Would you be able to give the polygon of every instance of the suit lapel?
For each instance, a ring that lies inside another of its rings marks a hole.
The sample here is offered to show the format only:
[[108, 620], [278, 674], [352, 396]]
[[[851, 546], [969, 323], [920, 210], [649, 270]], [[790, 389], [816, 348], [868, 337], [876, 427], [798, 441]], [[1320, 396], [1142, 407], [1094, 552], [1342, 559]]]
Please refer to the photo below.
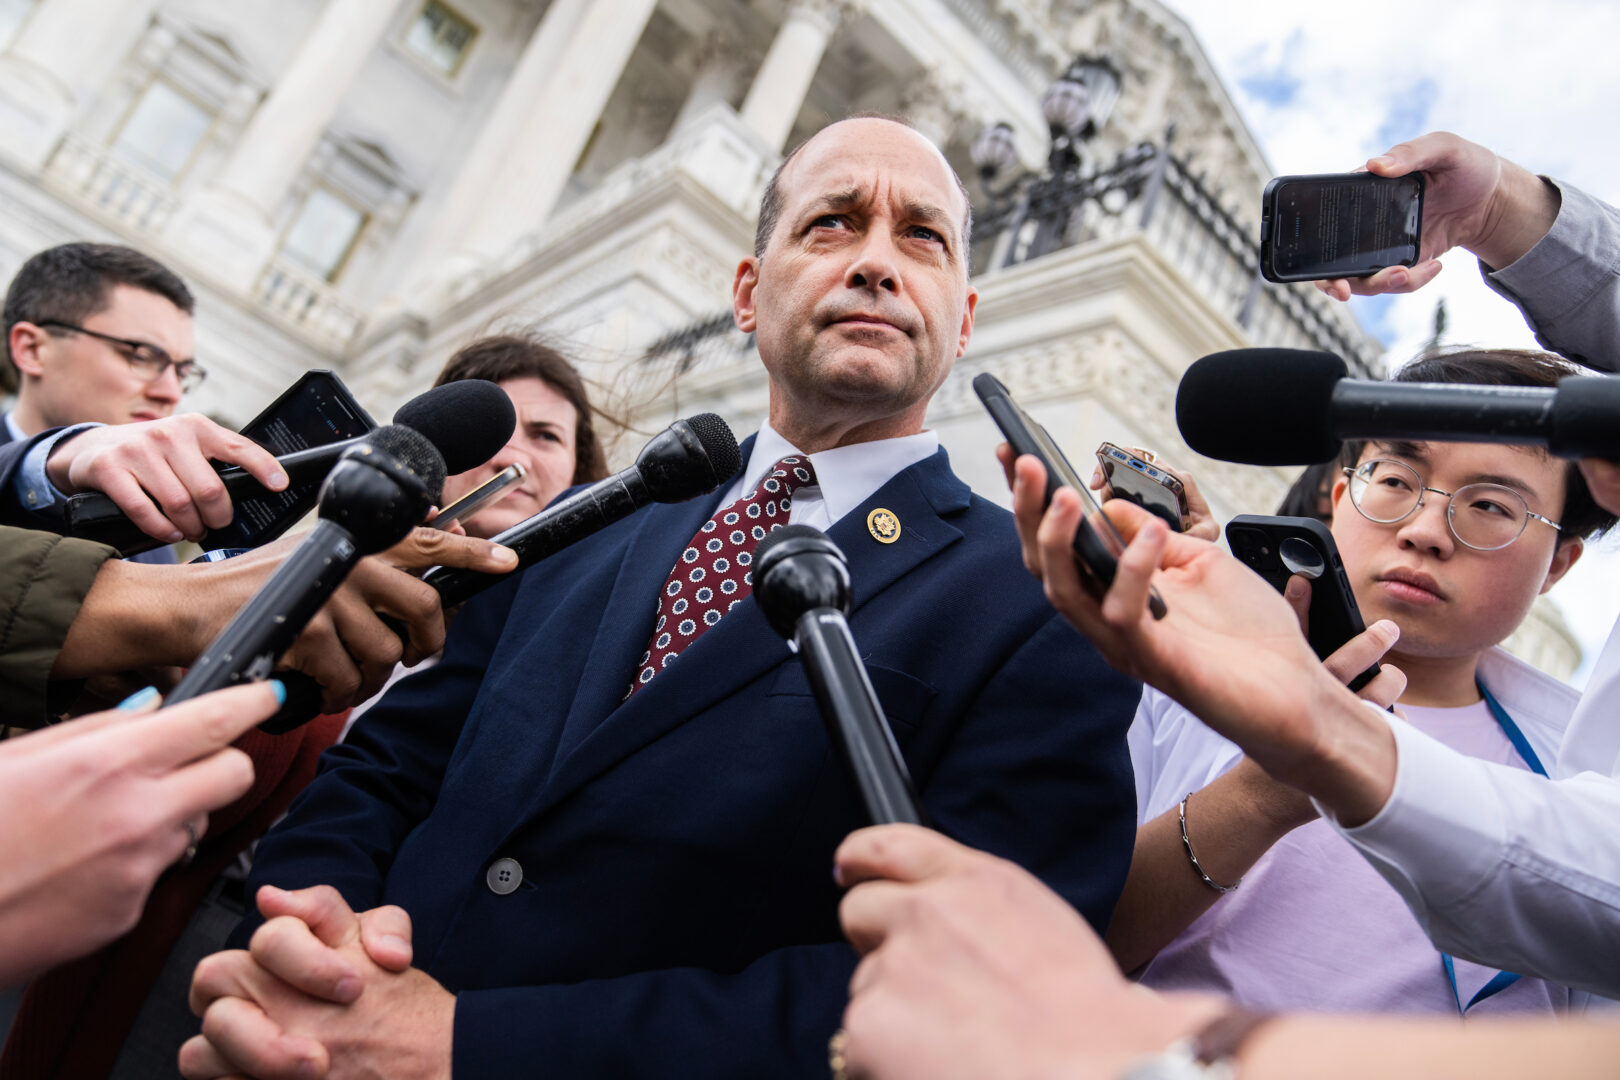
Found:
[[636, 535], [625, 548], [619, 572], [597, 628], [566, 719], [553, 764], [553, 773], [605, 719], [617, 710], [647, 646], [657, 611], [659, 595], [681, 550], [716, 508], [717, 495], [683, 504], [648, 507]]
[[[643, 568], [621, 572], [610, 609], [637, 612], [633, 630], [605, 618], [598, 634], [597, 649], [585, 671], [580, 689], [555, 769], [531, 815], [541, 813], [613, 765], [756, 680], [792, 656], [785, 641], [770, 628], [751, 595], [624, 704], [612, 710], [626, 686], [635, 661], [645, 649], [656, 606], [656, 596], [682, 546], [716, 508], [709, 505], [701, 515], [683, 519], [678, 536], [649, 537], [654, 521], [643, 532], [645, 563], [654, 561], [654, 550], [663, 557], [654, 581]], [[923, 562], [959, 539], [962, 533], [941, 516], [967, 507], [970, 496], [967, 486], [951, 473], [944, 450], [901, 473], [828, 531], [850, 561], [854, 610], [873, 599]], [[867, 529], [867, 515], [881, 506], [901, 521], [901, 536], [892, 544], [879, 543]]]

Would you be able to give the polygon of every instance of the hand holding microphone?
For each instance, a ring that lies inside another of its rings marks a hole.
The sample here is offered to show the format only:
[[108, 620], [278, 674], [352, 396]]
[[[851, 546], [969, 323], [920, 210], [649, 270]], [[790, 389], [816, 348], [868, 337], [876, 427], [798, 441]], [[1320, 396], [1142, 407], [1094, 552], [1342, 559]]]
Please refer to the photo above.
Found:
[[[237, 507], [246, 501], [318, 483], [347, 451], [364, 443], [365, 437], [305, 448], [276, 458], [252, 442], [198, 415], [144, 424], [97, 429], [69, 439], [53, 452], [48, 464], [54, 478], [64, 468], [76, 479], [72, 487], [57, 486], [65, 491], [100, 488], [69, 498], [65, 513], [69, 535], [109, 544], [127, 556], [175, 540], [168, 518], [186, 522], [183, 533], [211, 547], [204, 532], [230, 525]], [[464, 380], [431, 389], [405, 403], [395, 414], [395, 423], [420, 432], [443, 456], [449, 474], [475, 468], [497, 453], [510, 437], [517, 421], [510, 398], [496, 384], [483, 380]], [[305, 512], [302, 508], [280, 516], [264, 538], [275, 538]], [[251, 468], [215, 466], [212, 461], [245, 463]]]
[[874, 824], [925, 824], [906, 766], [853, 641], [846, 618], [851, 603], [848, 567], [842, 552], [823, 533], [811, 527], [789, 525], [778, 528], [761, 541], [754, 554], [754, 595], [771, 626], [791, 643], [803, 663], [831, 741], [837, 747], [858, 788], [865, 809]]
[[[730, 428], [715, 414], [707, 413], [674, 422], [645, 446], [631, 467], [579, 490], [492, 538], [494, 542], [517, 552], [520, 569], [533, 564], [653, 502], [676, 503], [709, 493], [732, 478], [741, 466], [740, 450]], [[439, 593], [445, 606], [451, 607], [505, 579], [505, 575], [438, 566], [423, 576]]]
[[[167, 700], [175, 704], [214, 689], [267, 677], [278, 659], [362, 556], [388, 548], [404, 537], [439, 497], [445, 475], [443, 458], [429, 441], [412, 429], [395, 424], [370, 433], [361, 445], [347, 449], [321, 489], [318, 524], [199, 658]], [[292, 686], [283, 715], [297, 718], [310, 704], [294, 699]], [[287, 730], [273, 720], [267, 730]]]

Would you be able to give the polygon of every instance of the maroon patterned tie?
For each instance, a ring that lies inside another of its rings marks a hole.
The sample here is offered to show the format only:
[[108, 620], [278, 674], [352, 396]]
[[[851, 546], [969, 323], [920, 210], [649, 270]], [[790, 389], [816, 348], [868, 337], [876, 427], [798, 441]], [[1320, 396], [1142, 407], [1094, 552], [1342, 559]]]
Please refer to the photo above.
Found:
[[651, 678], [752, 591], [751, 556], [758, 543], [773, 529], [788, 523], [791, 497], [798, 488], [816, 483], [813, 465], [807, 458], [796, 455], [782, 458], [755, 489], [717, 511], [695, 534], [676, 562], [664, 585], [653, 634], [627, 695], [650, 682]]

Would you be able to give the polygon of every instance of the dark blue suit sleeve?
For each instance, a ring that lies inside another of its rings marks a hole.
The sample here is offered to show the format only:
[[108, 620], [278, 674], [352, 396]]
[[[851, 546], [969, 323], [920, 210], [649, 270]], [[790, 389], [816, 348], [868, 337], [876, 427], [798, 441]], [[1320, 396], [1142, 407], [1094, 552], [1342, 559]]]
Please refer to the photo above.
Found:
[[[256, 850], [249, 895], [264, 883], [291, 890], [322, 884], [335, 886], [355, 911], [365, 911], [382, 903], [383, 883], [395, 853], [410, 831], [431, 812], [444, 774], [506, 618], [517, 583], [515, 579], [469, 601], [452, 625], [443, 659], [431, 668], [399, 682], [354, 725], [345, 741], [324, 753], [316, 778], [291, 804], [287, 817], [263, 839]], [[261, 919], [251, 909], [232, 941], [243, 943]]]
[[0, 524], [61, 532], [60, 515], [38, 514], [25, 507], [18, 496], [16, 480], [23, 461], [29, 450], [61, 429], [57, 428], [45, 431], [24, 440], [7, 442], [0, 446]]
[[[1099, 931], [1104, 929], [1126, 877], [1135, 829], [1134, 787], [1124, 736], [1140, 695], [1140, 685], [1114, 672], [1060, 617], [1043, 617], [983, 688], [949, 739], [922, 791], [927, 811], [940, 831], [1024, 864], [1076, 906]], [[531, 1072], [542, 1062], [546, 1072], [566, 1076], [747, 1078], [826, 1075], [826, 1040], [839, 1024], [856, 955], [842, 942], [777, 949], [735, 975], [679, 968], [565, 985], [466, 991], [457, 996], [453, 1071], [458, 1075], [489, 1076]]]

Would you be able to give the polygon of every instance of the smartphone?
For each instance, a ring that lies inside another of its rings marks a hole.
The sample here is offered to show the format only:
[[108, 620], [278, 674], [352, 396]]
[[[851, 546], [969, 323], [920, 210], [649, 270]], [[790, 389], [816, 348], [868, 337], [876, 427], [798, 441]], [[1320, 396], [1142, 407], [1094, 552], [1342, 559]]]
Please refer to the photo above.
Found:
[[[366, 435], [377, 426], [336, 375], [329, 370], [309, 370], [240, 431], [278, 457], [296, 450], [334, 443]], [[209, 533], [200, 541], [203, 549], [257, 547], [281, 535], [314, 507], [320, 486], [319, 481], [236, 502], [232, 524]]]
[[1139, 456], [1106, 441], [1099, 446], [1097, 457], [1106, 481], [1115, 496], [1136, 503], [1163, 519], [1173, 531], [1182, 532], [1187, 509], [1184, 484], [1177, 477]]
[[[1325, 525], [1314, 518], [1238, 515], [1227, 524], [1225, 534], [1232, 553], [1282, 593], [1290, 577], [1297, 573], [1311, 580], [1311, 589], [1307, 638], [1315, 654], [1323, 660], [1366, 629], [1332, 535]], [[1351, 690], [1358, 690], [1379, 673], [1380, 667], [1376, 662], [1349, 683]]]
[[[1059, 487], [1068, 486], [1079, 494], [1082, 504], [1082, 517], [1074, 541], [1076, 561], [1084, 576], [1088, 576], [1100, 591], [1113, 583], [1118, 560], [1126, 545], [1113, 524], [1102, 511], [1086, 486], [1044, 427], [1033, 420], [1011, 397], [1004, 385], [990, 373], [981, 373], [973, 379], [973, 389], [1017, 456], [1032, 455], [1041, 461], [1046, 470], [1047, 484], [1044, 501], [1047, 505]], [[1157, 590], [1150, 587], [1148, 605], [1154, 619], [1162, 619], [1168, 610]]]
[[521, 481], [528, 474], [521, 463], [512, 463], [489, 480], [439, 512], [425, 523], [426, 527], [447, 530], [458, 520], [469, 517], [485, 506], [505, 493], [510, 486]]
[[1421, 172], [1391, 179], [1366, 173], [1277, 176], [1265, 187], [1262, 198], [1260, 265], [1265, 279], [1278, 283], [1323, 279], [1365, 277], [1393, 265], [1414, 266], [1419, 259], [1424, 180]]

